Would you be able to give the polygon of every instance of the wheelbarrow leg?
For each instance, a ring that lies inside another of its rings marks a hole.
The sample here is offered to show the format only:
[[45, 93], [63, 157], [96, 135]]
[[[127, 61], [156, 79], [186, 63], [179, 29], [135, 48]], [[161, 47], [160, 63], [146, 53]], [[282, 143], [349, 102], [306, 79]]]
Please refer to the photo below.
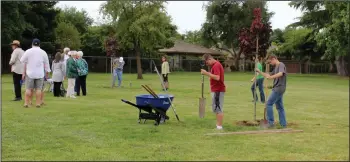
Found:
[[145, 118], [143, 124], [145, 124], [146, 120]]

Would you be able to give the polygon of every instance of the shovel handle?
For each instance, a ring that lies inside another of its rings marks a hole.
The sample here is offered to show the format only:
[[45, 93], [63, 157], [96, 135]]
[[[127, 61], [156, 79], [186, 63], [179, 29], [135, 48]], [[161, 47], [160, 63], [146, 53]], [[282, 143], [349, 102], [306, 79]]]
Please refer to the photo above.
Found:
[[202, 75], [202, 86], [201, 84], [202, 88], [201, 86], [201, 94], [203, 99], [204, 97], [204, 75]]

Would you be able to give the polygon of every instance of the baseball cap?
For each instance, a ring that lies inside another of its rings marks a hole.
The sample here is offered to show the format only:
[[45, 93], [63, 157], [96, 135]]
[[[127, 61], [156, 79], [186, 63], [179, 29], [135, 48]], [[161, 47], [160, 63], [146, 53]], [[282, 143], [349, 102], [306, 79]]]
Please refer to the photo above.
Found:
[[36, 38], [34, 40], [33, 38], [32, 44], [38, 46], [40, 45], [40, 40]]
[[123, 62], [123, 57], [120, 57], [119, 60], [119, 62]]

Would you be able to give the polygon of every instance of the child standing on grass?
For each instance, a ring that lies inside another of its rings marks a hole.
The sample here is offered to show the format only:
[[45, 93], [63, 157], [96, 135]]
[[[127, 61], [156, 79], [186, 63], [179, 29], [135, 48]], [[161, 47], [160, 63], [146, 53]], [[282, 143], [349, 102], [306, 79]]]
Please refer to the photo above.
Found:
[[[251, 87], [251, 90], [253, 95], [253, 99], [252, 102], [258, 101], [258, 96], [257, 96], [255, 87], [257, 86], [259, 89], [260, 95], [260, 99], [261, 103], [265, 103], [265, 99], [263, 83], [264, 81], [264, 76], [260, 74], [258, 74], [256, 78], [255, 76], [251, 79], [251, 83], [252, 81], [253, 83]], [[255, 59], [255, 63], [257, 64], [257, 68], [261, 71], [263, 71], [261, 61], [261, 57], [260, 59], [256, 58]]]
[[168, 76], [169, 72], [170, 74], [169, 65], [169, 64], [167, 60], [166, 56], [162, 56], [162, 63], [163, 61], [162, 65], [161, 72], [163, 79], [163, 81], [166, 89], [167, 91], [169, 87]]

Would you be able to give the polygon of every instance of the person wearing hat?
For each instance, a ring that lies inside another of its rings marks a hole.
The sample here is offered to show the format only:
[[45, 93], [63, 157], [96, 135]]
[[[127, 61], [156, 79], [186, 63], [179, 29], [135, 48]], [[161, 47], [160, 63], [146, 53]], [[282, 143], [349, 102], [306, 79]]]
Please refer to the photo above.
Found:
[[125, 63], [123, 59], [123, 57], [119, 57], [119, 58], [114, 59], [113, 64], [113, 77], [112, 88], [115, 87], [116, 78], [118, 77], [118, 87], [122, 86], [121, 85], [122, 79], [123, 68]]
[[18, 101], [22, 100], [21, 89], [21, 83], [23, 71], [23, 63], [20, 62], [21, 57], [23, 56], [24, 52], [20, 46], [20, 42], [18, 40], [14, 40], [10, 45], [11, 45], [13, 51], [11, 55], [11, 58], [9, 64], [11, 67], [11, 71], [13, 74], [13, 80], [15, 95], [15, 99], [12, 101]]
[[24, 107], [28, 109], [28, 104], [34, 90], [35, 88], [36, 98], [36, 108], [40, 108], [43, 103], [43, 98], [42, 91], [44, 87], [44, 81], [45, 77], [48, 78], [48, 73], [51, 72], [50, 67], [48, 56], [46, 52], [40, 48], [40, 40], [38, 39], [33, 39], [32, 46], [33, 47], [27, 50], [26, 50], [22, 57], [20, 61], [26, 65], [24, 67], [25, 71], [23, 72], [22, 79], [26, 78], [25, 79], [26, 88], [25, 97], [25, 102]]

